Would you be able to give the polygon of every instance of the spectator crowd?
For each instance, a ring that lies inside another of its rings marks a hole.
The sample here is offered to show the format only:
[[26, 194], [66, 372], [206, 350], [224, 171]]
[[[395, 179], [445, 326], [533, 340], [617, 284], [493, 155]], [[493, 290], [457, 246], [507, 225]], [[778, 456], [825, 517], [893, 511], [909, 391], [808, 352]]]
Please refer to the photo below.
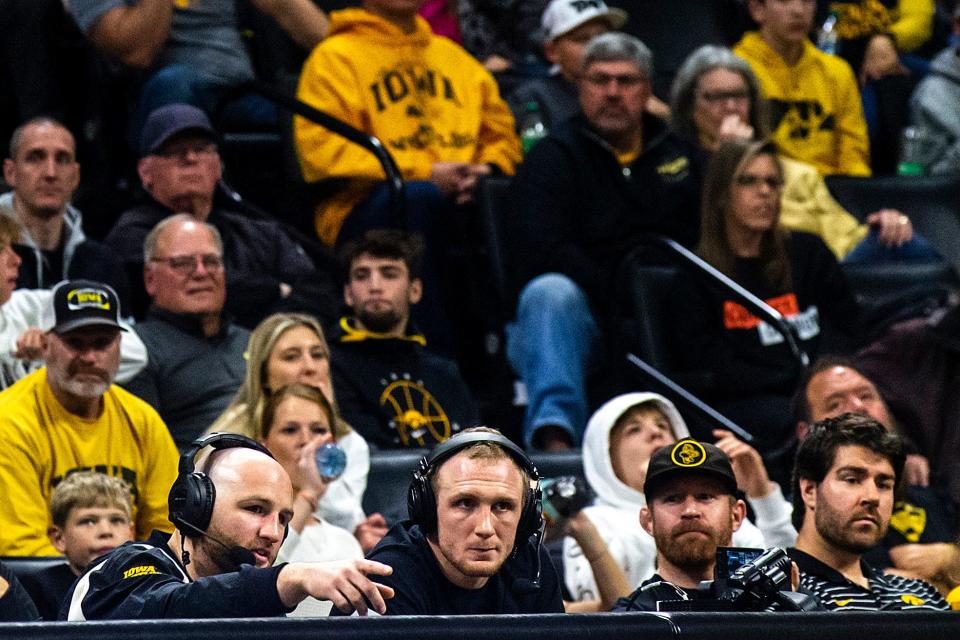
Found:
[[[318, 0], [0, 0], [6, 36], [0, 63], [8, 88], [0, 112], [7, 147], [0, 200], [0, 593], [0, 620], [539, 613], [658, 610], [665, 602], [711, 600], [719, 547], [778, 549], [793, 570], [757, 610], [960, 610], [960, 350], [953, 327], [960, 313], [956, 226], [933, 227], [910, 207], [913, 184], [945, 184], [960, 219], [960, 2], [948, 0], [715, 0], [718, 15], [677, 24], [674, 4], [698, 13], [700, 2], [359, 0], [332, 11]], [[364, 494], [381, 482], [375, 462], [411, 452], [423, 456], [404, 487], [407, 504], [365, 510]], [[892, 180], [906, 197], [856, 214], [830, 190]], [[253, 83], [263, 81], [340, 123], [339, 128], [272, 102]], [[541, 478], [534, 456], [577, 459], [579, 478]], [[548, 486], [577, 486], [583, 504], [556, 506]], [[626, 354], [653, 360], [660, 373], [640, 375]], [[19, 559], [51, 557], [42, 570], [15, 571]], [[371, 136], [388, 160], [355, 142]]]

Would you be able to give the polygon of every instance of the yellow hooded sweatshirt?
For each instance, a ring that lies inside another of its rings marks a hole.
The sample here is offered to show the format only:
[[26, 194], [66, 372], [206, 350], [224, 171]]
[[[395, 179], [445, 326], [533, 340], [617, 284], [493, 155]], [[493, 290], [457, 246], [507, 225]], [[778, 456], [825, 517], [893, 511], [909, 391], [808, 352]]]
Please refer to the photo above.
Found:
[[757, 32], [748, 32], [734, 48], [733, 52], [747, 60], [758, 79], [765, 95], [771, 104], [773, 138], [783, 155], [814, 165], [822, 175], [841, 175], [870, 176], [869, 143], [859, 91], [852, 71], [848, 63], [838, 57], [820, 52], [807, 40], [800, 58], [795, 65], [787, 65], [783, 58], [767, 44]]
[[[493, 77], [470, 54], [449, 39], [433, 35], [427, 23], [417, 16], [415, 32], [406, 34], [390, 22], [364, 10], [353, 8], [331, 13], [330, 35], [309, 55], [299, 79], [298, 97], [303, 101], [379, 138], [394, 158], [405, 180], [428, 180], [435, 162], [454, 161], [497, 165], [505, 174], [512, 174], [521, 156], [511, 111], [501, 98]], [[345, 178], [346, 186], [318, 205], [314, 215], [317, 233], [324, 242], [333, 244], [347, 215], [385, 176], [376, 158], [366, 150], [298, 116], [294, 120], [294, 138], [303, 176], [307, 182]]]

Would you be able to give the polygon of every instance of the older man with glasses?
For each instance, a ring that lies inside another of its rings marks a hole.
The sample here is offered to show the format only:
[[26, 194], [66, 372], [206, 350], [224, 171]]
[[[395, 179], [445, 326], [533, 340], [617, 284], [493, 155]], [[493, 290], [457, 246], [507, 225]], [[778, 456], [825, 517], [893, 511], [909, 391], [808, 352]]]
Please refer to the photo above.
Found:
[[517, 255], [525, 257], [515, 270], [517, 283], [522, 285], [516, 312], [516, 322], [508, 327], [508, 356], [527, 389], [529, 399], [524, 428], [524, 444], [541, 449], [559, 449], [578, 444], [589, 414], [585, 382], [588, 368], [596, 368], [616, 324], [616, 301], [622, 298], [617, 275], [624, 258], [640, 245], [647, 233], [662, 233], [692, 247], [698, 238], [699, 180], [694, 173], [693, 148], [671, 134], [665, 122], [644, 111], [651, 94], [652, 54], [642, 42], [624, 33], [612, 32], [594, 37], [585, 48], [579, 83], [580, 114], [560, 125], [530, 150], [515, 180], [513, 204], [517, 215]]
[[183, 448], [208, 427], [226, 408], [242, 381], [245, 371], [244, 355], [249, 337], [248, 331], [235, 325], [223, 316], [226, 292], [222, 239], [213, 225], [196, 220], [191, 214], [180, 213], [164, 219], [147, 234], [143, 249], [145, 289], [153, 301], [146, 320], [136, 325], [135, 330], [146, 345], [150, 355], [147, 367], [125, 386], [130, 391], [152, 405], [164, 419], [178, 447]]
[[[138, 174], [150, 199], [124, 213], [105, 241], [121, 256], [133, 281], [137, 281], [143, 268], [142, 257], [144, 238], [155, 225], [173, 213], [189, 213], [197, 220], [215, 226], [224, 240], [227, 267], [228, 309], [239, 324], [251, 328], [270, 313], [286, 311], [305, 311], [334, 321], [339, 303], [339, 291], [333, 282], [332, 255], [328, 271], [318, 270], [311, 259], [277, 222], [227, 204], [216, 197], [223, 171], [217, 144], [217, 135], [206, 115], [198, 108], [184, 104], [173, 104], [155, 110], [148, 119], [142, 133]], [[145, 291], [134, 282], [134, 313], [141, 318], [148, 302]]]

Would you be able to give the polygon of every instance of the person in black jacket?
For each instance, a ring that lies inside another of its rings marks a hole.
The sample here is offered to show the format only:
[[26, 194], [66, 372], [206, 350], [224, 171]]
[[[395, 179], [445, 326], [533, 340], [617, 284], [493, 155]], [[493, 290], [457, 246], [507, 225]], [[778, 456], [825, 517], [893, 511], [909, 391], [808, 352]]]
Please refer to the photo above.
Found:
[[589, 413], [585, 390], [587, 363], [598, 358], [600, 338], [612, 336], [607, 326], [617, 305], [616, 279], [624, 259], [642, 243], [644, 234], [660, 232], [692, 247], [698, 238], [699, 185], [688, 145], [671, 135], [663, 121], [643, 112], [651, 92], [652, 56], [648, 48], [632, 36], [614, 32], [595, 37], [587, 46], [579, 82], [581, 114], [563, 124], [532, 148], [514, 182], [513, 199], [518, 227], [511, 235], [519, 238], [516, 254], [524, 263], [513, 265], [522, 286], [514, 324], [508, 326], [508, 357], [527, 388], [529, 403], [524, 422], [524, 445], [540, 448], [565, 447], [579, 442]]
[[411, 327], [410, 310], [421, 299], [420, 260], [422, 245], [418, 237], [395, 230], [370, 230], [361, 238], [345, 245], [341, 253], [346, 276], [344, 299], [353, 316], [342, 318], [331, 336], [331, 360], [335, 392], [342, 417], [371, 445], [384, 448], [433, 446], [444, 441], [462, 428], [477, 424], [479, 419], [475, 404], [454, 362], [426, 350], [426, 338]]
[[255, 218], [219, 204], [216, 195], [222, 172], [216, 133], [206, 115], [198, 108], [183, 104], [173, 104], [154, 110], [143, 129], [138, 174], [151, 200], [125, 212], [104, 240], [122, 257], [134, 288], [134, 311], [139, 319], [149, 304], [140, 279], [143, 269], [143, 245], [145, 237], [156, 224], [174, 213], [187, 213], [216, 227], [223, 240], [228, 292], [227, 308], [239, 324], [252, 329], [261, 320], [274, 312], [303, 311], [333, 320], [337, 308], [332, 275], [318, 269], [302, 247], [291, 239], [275, 220]]
[[[807, 233], [786, 231], [778, 225], [783, 174], [772, 142], [732, 141], [722, 143], [709, 161], [704, 187], [699, 256], [781, 313], [795, 329], [799, 345], [812, 358], [825, 345], [842, 351], [856, 334], [858, 308], [834, 256], [819, 237]], [[783, 336], [724, 291], [691, 278], [685, 279], [674, 297], [674, 324], [678, 357], [684, 367], [710, 373], [705, 394], [722, 412], [754, 433], [753, 447], [766, 454], [781, 447], [790, 439], [790, 399], [802, 369]]]
[[[275, 617], [289, 612], [307, 596], [330, 601], [340, 609], [365, 615], [369, 609], [385, 612], [384, 599], [392, 597], [392, 589], [366, 577], [390, 574], [391, 567], [368, 560], [315, 563], [274, 563], [293, 512], [293, 489], [288, 475], [267, 450], [252, 440], [233, 434], [215, 434], [196, 441], [180, 461], [181, 474], [170, 493], [170, 516], [178, 528], [172, 535], [155, 531], [146, 542], [128, 542], [93, 563], [75, 584], [60, 612], [60, 618], [70, 620], [260, 617]], [[199, 472], [194, 472], [194, 456], [209, 445], [214, 448]]]
[[470, 615], [560, 613], [564, 611], [558, 576], [541, 541], [543, 529], [538, 471], [521, 449], [493, 428], [479, 427], [467, 429], [439, 445], [423, 458], [407, 492], [410, 519], [396, 524], [368, 555], [368, 559], [389, 564], [395, 572], [379, 580], [394, 589], [395, 595], [386, 606], [386, 615]]
[[32, 600], [9, 566], [0, 562], [0, 622], [26, 622], [37, 621], [40, 617]]

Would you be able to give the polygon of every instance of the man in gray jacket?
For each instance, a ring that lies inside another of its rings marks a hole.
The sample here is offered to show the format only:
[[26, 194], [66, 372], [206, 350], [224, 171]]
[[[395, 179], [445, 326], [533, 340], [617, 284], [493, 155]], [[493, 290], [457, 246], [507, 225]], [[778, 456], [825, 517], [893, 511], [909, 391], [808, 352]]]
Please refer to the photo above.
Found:
[[960, 1], [954, 9], [954, 43], [939, 53], [932, 62], [929, 73], [921, 82], [911, 98], [911, 121], [920, 131], [920, 136], [923, 143], [920, 160], [926, 167], [928, 175], [960, 174]]
[[80, 182], [80, 166], [76, 159], [76, 147], [73, 135], [63, 124], [51, 118], [39, 117], [28, 121], [17, 128], [11, 138], [9, 157], [3, 161], [4, 179], [13, 190], [0, 196], [0, 212], [16, 220], [22, 228], [14, 247], [22, 262], [16, 288], [47, 289], [64, 279], [88, 279], [109, 284], [119, 295], [125, 316], [127, 311], [127, 282], [121, 261], [111, 249], [104, 245], [87, 239], [83, 231], [81, 213], [69, 203]]

